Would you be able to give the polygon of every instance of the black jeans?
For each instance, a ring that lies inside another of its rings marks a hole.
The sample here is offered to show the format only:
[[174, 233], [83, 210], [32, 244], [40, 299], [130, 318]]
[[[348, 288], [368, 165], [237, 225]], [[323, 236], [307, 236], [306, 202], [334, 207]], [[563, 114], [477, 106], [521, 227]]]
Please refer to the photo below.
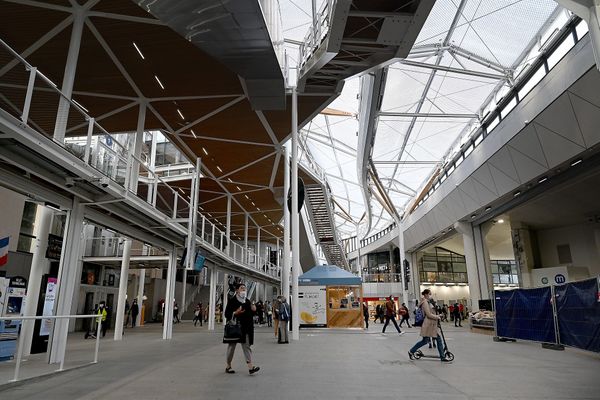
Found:
[[370, 328], [369, 327], [369, 317], [368, 315], [364, 315], [365, 325], [366, 323], [366, 329]]
[[461, 320], [462, 320], [461, 316], [459, 315], [455, 315], [454, 317], [455, 327], [462, 326]]
[[406, 323], [409, 328], [411, 328], [409, 317], [407, 314], [406, 316], [402, 316], [402, 318], [399, 324], [400, 327], [402, 327], [403, 322], [407, 322]]
[[401, 331], [396, 321], [394, 316], [386, 316], [386, 321], [383, 327], [382, 333], [385, 333], [386, 328], [391, 320], [393, 323], [399, 334]]

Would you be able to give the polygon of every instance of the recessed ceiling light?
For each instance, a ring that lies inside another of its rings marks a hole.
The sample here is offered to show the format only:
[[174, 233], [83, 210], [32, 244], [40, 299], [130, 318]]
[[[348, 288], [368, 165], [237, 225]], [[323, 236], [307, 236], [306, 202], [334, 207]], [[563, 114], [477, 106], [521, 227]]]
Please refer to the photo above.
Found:
[[487, 206], [489, 207], [486, 207], [485, 211], [488, 212], [493, 208], [491, 206]]
[[539, 179], [538, 183], [540, 183], [540, 184], [548, 180], [548, 177], [543, 177]]
[[471, 217], [471, 219], [473, 219], [477, 217], [477, 215], [476, 214], [472, 214]]
[[142, 59], [144, 60], [145, 58], [140, 49], [135, 42], [131, 42], [133, 43], [133, 45]]
[[244, 197], [249, 200], [248, 194], [247, 196], [245, 193]]
[[497, 222], [501, 224], [505, 222], [504, 219], [498, 219]]
[[177, 109], [177, 113], [178, 113], [182, 120], [185, 120], [185, 118], [180, 110], [181, 109]]
[[571, 164], [571, 166], [575, 166], [579, 164], [584, 160], [581, 159], [580, 159], [573, 161]]
[[238, 186], [236, 186], [237, 190], [240, 191], [241, 191], [241, 188]]
[[231, 184], [232, 183], [234, 182], [230, 179], [232, 178], [228, 178], [228, 180]]
[[254, 202], [251, 202], [252, 206], [256, 206]]
[[516, 197], [520, 195], [521, 193], [521, 191], [517, 191], [513, 193], [513, 197]]
[[156, 80], [162, 89], [164, 90], [165, 88], [161, 81], [156, 74], [155, 76], [154, 76]]
[[223, 172], [223, 171], [220, 167], [220, 166], [215, 167], [221, 172]]
[[192, 130], [190, 130], [190, 131], [194, 138], [198, 138], [197, 137], [194, 131]]
[[206, 154], [204, 155], [208, 155], [208, 154], [207, 150], [203, 147], [202, 146], [202, 151]]

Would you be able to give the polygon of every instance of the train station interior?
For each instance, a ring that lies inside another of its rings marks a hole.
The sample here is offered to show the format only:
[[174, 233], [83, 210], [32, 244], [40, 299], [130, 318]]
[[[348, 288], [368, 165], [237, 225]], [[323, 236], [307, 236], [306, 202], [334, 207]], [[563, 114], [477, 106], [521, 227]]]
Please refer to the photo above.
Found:
[[600, 2], [591, 0], [0, 0], [0, 311], [0, 398], [5, 399], [397, 399], [598, 399], [600, 383]]

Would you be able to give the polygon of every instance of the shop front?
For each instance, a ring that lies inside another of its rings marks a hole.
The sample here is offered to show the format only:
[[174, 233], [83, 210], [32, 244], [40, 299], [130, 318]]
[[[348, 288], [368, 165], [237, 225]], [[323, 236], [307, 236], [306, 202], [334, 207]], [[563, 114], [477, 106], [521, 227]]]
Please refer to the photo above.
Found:
[[336, 266], [317, 266], [299, 277], [300, 327], [356, 328], [362, 328], [364, 323], [362, 311], [362, 279]]

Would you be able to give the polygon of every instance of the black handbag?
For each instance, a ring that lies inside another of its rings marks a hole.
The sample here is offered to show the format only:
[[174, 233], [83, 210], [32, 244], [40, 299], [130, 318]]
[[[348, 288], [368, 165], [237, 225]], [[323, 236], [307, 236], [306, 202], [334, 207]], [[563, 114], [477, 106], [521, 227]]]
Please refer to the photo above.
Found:
[[242, 332], [241, 327], [238, 321], [234, 318], [233, 318], [227, 322], [224, 327], [224, 332], [223, 343], [237, 343], [241, 340], [242, 336]]

